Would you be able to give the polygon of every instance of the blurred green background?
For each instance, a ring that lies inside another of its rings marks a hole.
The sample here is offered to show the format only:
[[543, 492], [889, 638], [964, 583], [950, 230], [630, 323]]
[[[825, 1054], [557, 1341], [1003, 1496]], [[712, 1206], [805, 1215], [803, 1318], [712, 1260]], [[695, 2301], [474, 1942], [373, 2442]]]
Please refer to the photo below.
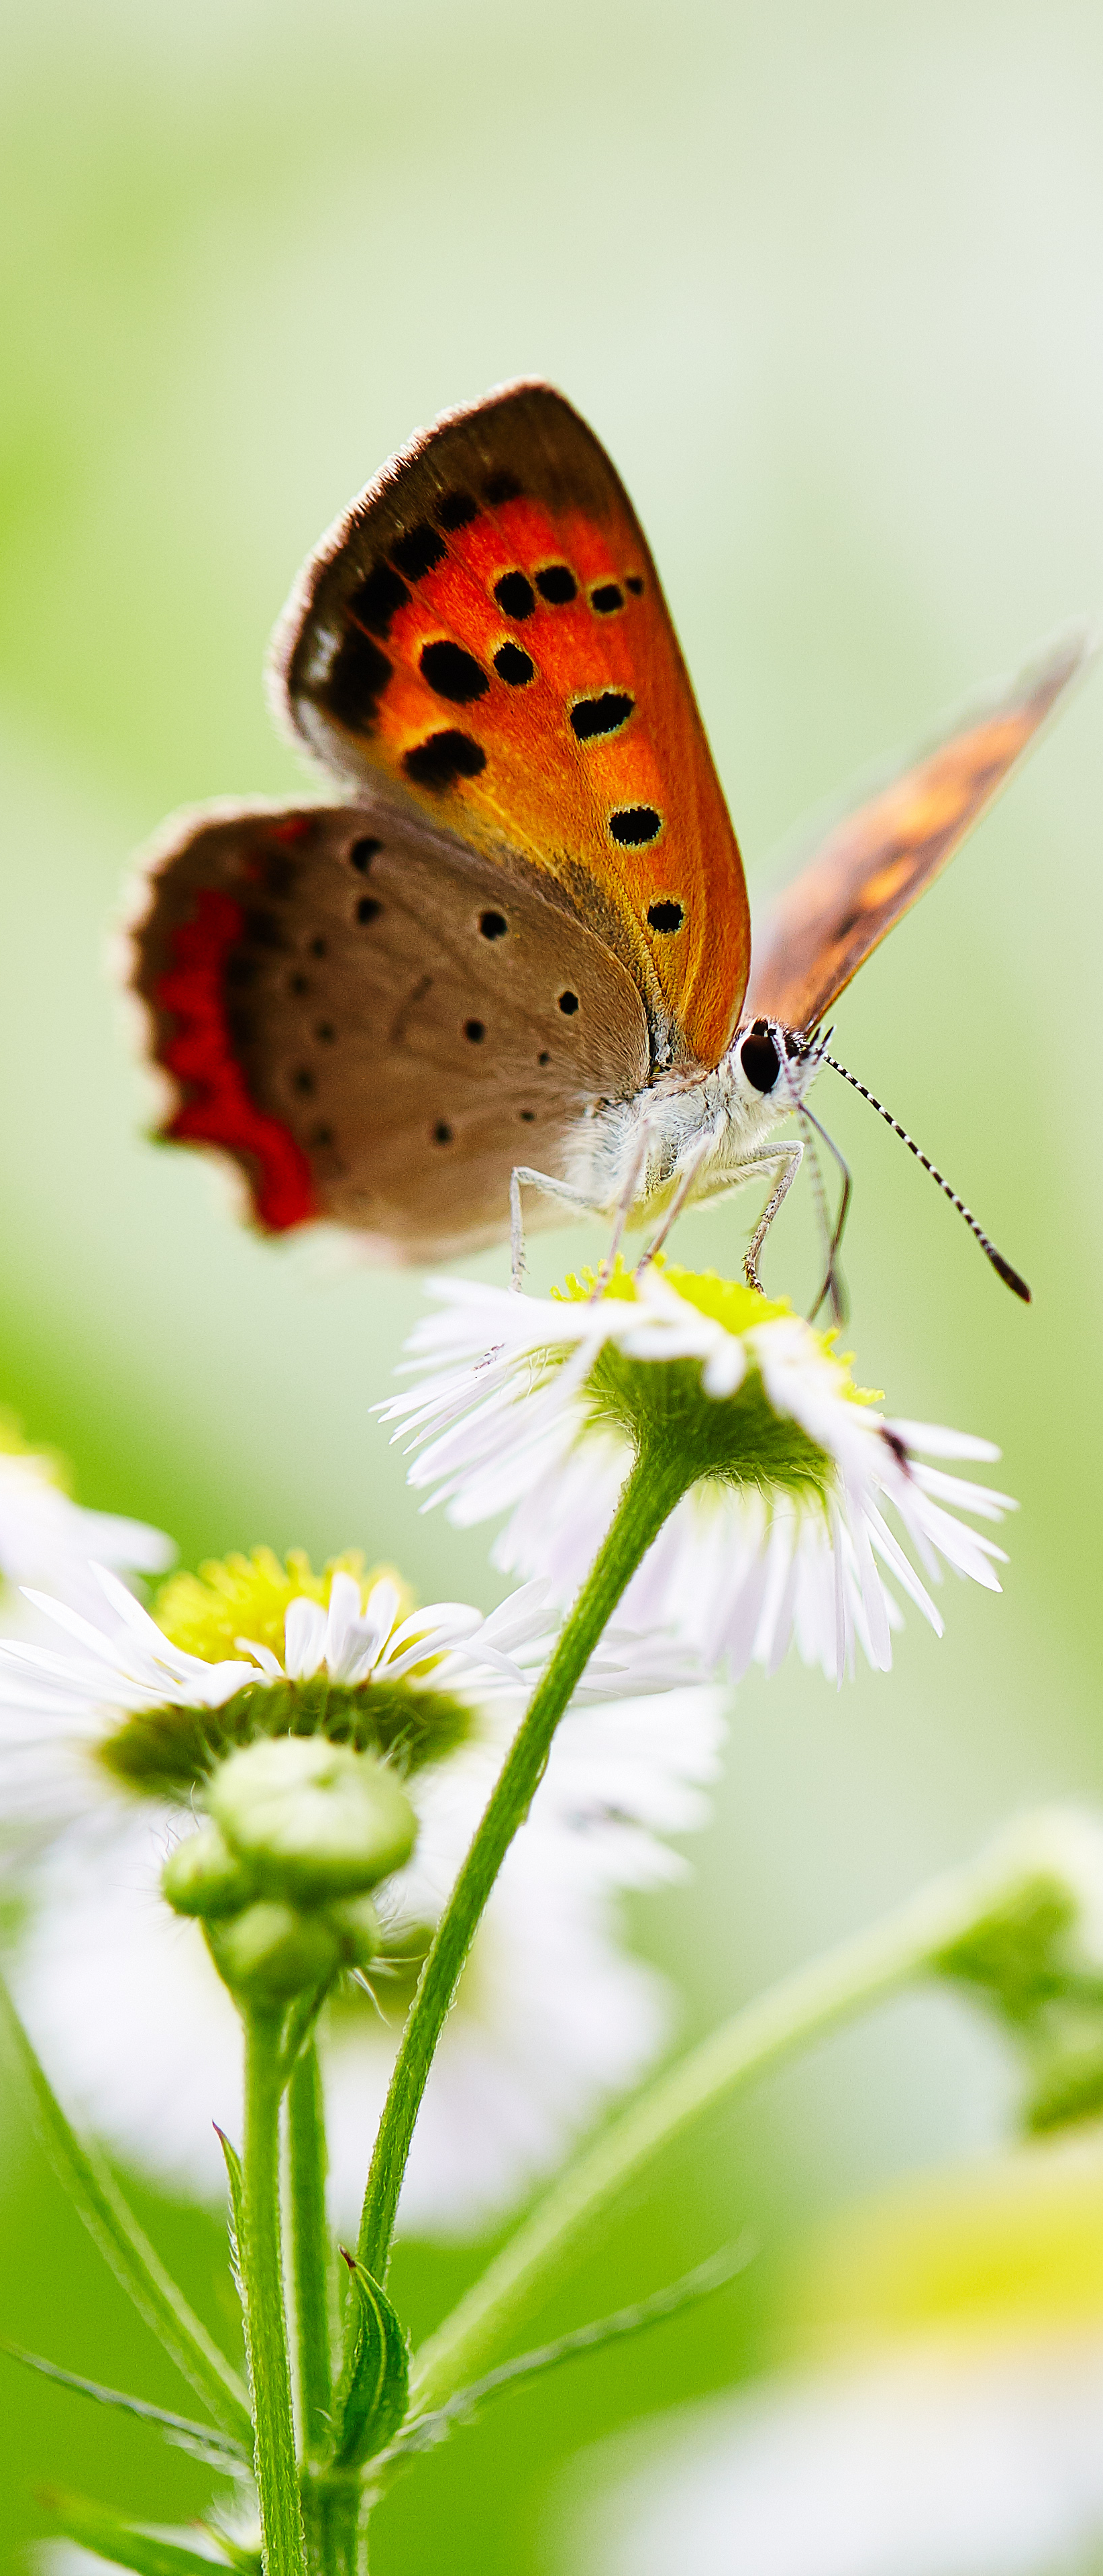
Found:
[[[745, 5], [745, 0], [404, 0], [160, 0], [42, 0], [9, 16], [0, 116], [4, 260], [0, 475], [0, 756], [3, 818], [1, 1396], [74, 1460], [81, 1500], [146, 1516], [176, 1534], [185, 1560], [257, 1540], [392, 1554], [430, 1592], [496, 1598], [485, 1539], [420, 1517], [370, 1415], [420, 1301], [417, 1277], [366, 1273], [309, 1244], [274, 1250], [237, 1228], [211, 1169], [143, 1141], [150, 1106], [104, 961], [129, 855], [171, 806], [219, 792], [296, 792], [300, 773], [266, 720], [260, 674], [266, 636], [300, 558], [335, 512], [417, 422], [517, 371], [558, 380], [613, 450], [660, 563], [753, 878], [799, 812], [1103, 592], [1103, 18], [1087, 4]], [[836, 1044], [948, 1171], [1036, 1290], [1029, 1314], [1002, 1291], [946, 1207], [864, 1106], [825, 1075], [818, 1100], [857, 1170], [848, 1260], [859, 1374], [897, 1409], [994, 1435], [1022, 1506], [1003, 1600], [950, 1587], [944, 1643], [911, 1621], [890, 1680], [865, 1675], [839, 1696], [792, 1667], [737, 1694], [725, 1787], [690, 1890], [638, 1908], [638, 1939], [682, 1984], [687, 2032], [960, 1852], [1017, 1805], [1103, 1786], [1097, 1687], [1101, 1349], [1098, 1024], [1102, 698], [1094, 681], [940, 887], [845, 997]], [[981, 2151], [999, 2132], [1008, 2078], [990, 2043], [949, 2004], [906, 2005], [832, 2046], [673, 2159], [563, 2289], [562, 2323], [643, 2291], [752, 2217], [764, 2251], [750, 2278], [694, 2319], [488, 2415], [394, 2494], [375, 2544], [380, 2575], [517, 2576], [560, 2563], [552, 2503], [572, 2448], [636, 2411], [727, 2382], [770, 2347], [771, 2278], [807, 2219], [907, 2168]], [[6, 2330], [76, 2368], [179, 2401], [8, 2106], [0, 2215]], [[44, 2523], [31, 2492], [51, 2475], [161, 2521], [195, 2512], [207, 2490], [194, 2464], [5, 2365], [0, 2422], [5, 2569]], [[218, 2227], [144, 2196], [142, 2210], [213, 2320], [227, 2297]], [[407, 2247], [396, 2279], [418, 2325], [442, 2311], [474, 2256]], [[742, 1210], [685, 1224], [680, 1257], [737, 1267]], [[812, 1252], [800, 1212], [770, 1249], [768, 1283], [801, 1290]], [[600, 1248], [586, 1230], [544, 1240], [539, 1278]]]

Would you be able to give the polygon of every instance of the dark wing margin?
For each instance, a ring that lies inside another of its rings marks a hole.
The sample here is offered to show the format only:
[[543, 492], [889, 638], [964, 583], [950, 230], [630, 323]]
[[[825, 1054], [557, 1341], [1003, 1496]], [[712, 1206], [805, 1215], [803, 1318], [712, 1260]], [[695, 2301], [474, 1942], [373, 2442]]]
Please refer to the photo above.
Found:
[[926, 752], [911, 756], [862, 803], [829, 826], [809, 862], [774, 904], [753, 936], [751, 971], [744, 1016], [769, 1015], [797, 1031], [813, 1030], [894, 923], [918, 900], [998, 793], [1055, 708], [1095, 655], [1098, 639], [1086, 625], [1067, 630], [1034, 658], [1025, 670], [950, 721]]

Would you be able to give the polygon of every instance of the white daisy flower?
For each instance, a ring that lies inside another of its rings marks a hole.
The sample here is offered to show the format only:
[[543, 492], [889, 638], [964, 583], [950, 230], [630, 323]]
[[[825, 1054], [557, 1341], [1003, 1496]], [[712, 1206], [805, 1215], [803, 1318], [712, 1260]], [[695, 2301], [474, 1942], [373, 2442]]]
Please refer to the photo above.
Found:
[[47, 1453], [34, 1451], [24, 1444], [12, 1417], [0, 1412], [0, 1577], [5, 1587], [2, 1605], [6, 1626], [20, 1624], [19, 1586], [46, 1583], [71, 1603], [91, 1612], [100, 1599], [90, 1562], [140, 1574], [164, 1572], [176, 1552], [170, 1538], [141, 1522], [81, 1508], [65, 1492], [60, 1462]]
[[[342, 2227], [352, 2228], [407, 2002], [426, 1948], [548, 1646], [545, 1587], [528, 1586], [485, 1620], [462, 1603], [412, 1610], [393, 1576], [366, 1577], [347, 1560], [322, 1576], [259, 1551], [165, 1585], [152, 1618], [106, 1577], [99, 1626], [61, 1608], [73, 1654], [22, 1645], [0, 1660], [0, 1686], [22, 1743], [0, 1757], [0, 1781], [18, 1780], [24, 1827], [37, 1822], [41, 1856], [29, 1882], [34, 1903], [14, 1973], [20, 1999], [60, 2087], [114, 2146], [176, 2183], [220, 2197], [224, 2181], [211, 2122], [239, 2131], [240, 2026], [196, 1925], [173, 1916], [158, 1894], [161, 1867], [213, 1762], [250, 1736], [324, 1728], [341, 1740], [386, 1754], [419, 1818], [414, 1857], [377, 1890], [384, 1949], [366, 1987], [348, 1979], [328, 2007], [325, 2032], [335, 2204]], [[403, 2205], [404, 2225], [464, 2232], [496, 2213], [553, 2163], [596, 2105], [639, 2074], [661, 2040], [668, 2020], [662, 1986], [616, 1939], [617, 1891], [663, 1883], [681, 1864], [660, 1835], [698, 1825], [718, 1752], [720, 1697], [710, 1690], [669, 1691], [669, 1650], [626, 1635], [587, 1676], [589, 1698], [612, 1703], [565, 1717], [531, 1815], [508, 1856], [474, 1946], [419, 2120]]]
[[[286, 1686], [318, 1682], [324, 1694], [374, 1691], [373, 1711], [382, 1694], [418, 1671], [443, 1708], [462, 1679], [525, 1696], [529, 1669], [547, 1650], [547, 1586], [526, 1584], [488, 1618], [464, 1603], [439, 1603], [408, 1612], [400, 1586], [386, 1573], [367, 1585], [339, 1564], [301, 1590], [264, 1550], [255, 1552], [252, 1592], [267, 1615], [280, 1615], [282, 1656], [265, 1639], [235, 1635], [233, 1656], [189, 1651], [106, 1568], [91, 1567], [100, 1597], [100, 1618], [95, 1622], [62, 1601], [28, 1588], [31, 1605], [73, 1642], [67, 1652], [27, 1639], [0, 1639], [0, 1752], [4, 1782], [3, 1811], [9, 1834], [78, 1821], [93, 1828], [104, 1797], [154, 1781], [171, 1796], [189, 1798], [219, 1753], [257, 1732], [310, 1731], [310, 1701], [305, 1721], [292, 1718]], [[182, 1603], [185, 1635], [193, 1578], [182, 1576], [166, 1587], [167, 1621]], [[240, 1570], [235, 1609], [247, 1616], [250, 1570], [245, 1560], [228, 1561]], [[224, 1630], [228, 1605], [224, 1595], [215, 1600]], [[658, 1662], [643, 1642], [640, 1661]], [[273, 1704], [271, 1685], [285, 1686]]]
[[[431, 1284], [441, 1310], [418, 1325], [409, 1345], [417, 1387], [381, 1408], [414, 1450], [409, 1479], [462, 1525], [511, 1509], [493, 1554], [499, 1567], [546, 1580], [558, 1602], [573, 1599], [611, 1522], [629, 1468], [650, 1443], [680, 1444], [684, 1492], [624, 1595], [624, 1617], [640, 1628], [652, 1621], [736, 1679], [753, 1659], [775, 1671], [790, 1643], [839, 1682], [859, 1647], [876, 1669], [891, 1664], [891, 1632], [902, 1618], [892, 1583], [942, 1632], [929, 1587], [945, 1564], [994, 1591], [1003, 1550], [956, 1515], [997, 1522], [1013, 1505], [1009, 1497], [947, 1474], [927, 1459], [995, 1460], [992, 1444], [935, 1426], [891, 1420], [858, 1391], [830, 1336], [716, 1275], [650, 1268], [636, 1284], [619, 1274], [610, 1293], [541, 1301], [451, 1278]], [[891, 1508], [920, 1570], [886, 1521]]]
[[[720, 1694], [698, 1689], [569, 1716], [562, 1722], [541, 1789], [496, 1881], [434, 2063], [404, 2183], [400, 2222], [406, 2232], [463, 2236], [494, 2220], [553, 2167], [600, 2106], [643, 2074], [672, 2027], [672, 1998], [663, 1981], [624, 1949], [618, 1919], [620, 1890], [663, 1886], [681, 1875], [685, 1864], [660, 1834], [695, 1829], [707, 1814], [703, 1791], [716, 1772], [722, 1728]], [[196, 1926], [173, 1916], [158, 1896], [161, 1863], [173, 1828], [167, 1813], [147, 1814], [121, 1809], [110, 1834], [56, 1843], [36, 1881], [36, 1903], [12, 1976], [19, 2002], [61, 2093], [119, 2153], [176, 2186], [220, 2202], [225, 2175], [211, 2121], [240, 2138], [240, 2024]], [[414, 1861], [386, 1885], [386, 1952], [367, 1989], [349, 1981], [328, 2009], [323, 2029], [333, 2213], [338, 2228], [354, 2234], [370, 2153], [397, 2046], [400, 2021], [428, 1941], [491, 1788], [507, 1735], [500, 1707], [482, 1713], [483, 1736], [406, 1781], [420, 1824]]]

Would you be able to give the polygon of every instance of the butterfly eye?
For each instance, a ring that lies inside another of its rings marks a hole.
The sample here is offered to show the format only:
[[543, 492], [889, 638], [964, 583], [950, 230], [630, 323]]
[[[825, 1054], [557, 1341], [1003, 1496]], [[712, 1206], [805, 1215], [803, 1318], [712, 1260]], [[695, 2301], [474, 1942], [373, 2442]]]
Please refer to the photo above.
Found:
[[743, 1044], [740, 1051], [743, 1069], [750, 1083], [764, 1095], [772, 1091], [778, 1076], [780, 1060], [772, 1038], [764, 1034], [752, 1034]]

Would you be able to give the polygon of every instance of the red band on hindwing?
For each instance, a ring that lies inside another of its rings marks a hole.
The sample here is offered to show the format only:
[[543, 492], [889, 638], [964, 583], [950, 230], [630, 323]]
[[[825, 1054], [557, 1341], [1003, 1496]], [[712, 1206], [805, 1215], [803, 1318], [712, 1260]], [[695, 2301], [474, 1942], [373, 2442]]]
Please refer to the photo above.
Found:
[[159, 1008], [172, 1013], [179, 1023], [177, 1032], [161, 1049], [161, 1061], [183, 1086], [185, 1099], [163, 1131], [169, 1140], [213, 1144], [249, 1161], [256, 1216], [266, 1229], [279, 1233], [320, 1215], [308, 1160], [289, 1130], [277, 1118], [257, 1108], [249, 1095], [227, 1025], [223, 976], [228, 954], [245, 929], [241, 906], [222, 890], [202, 888], [195, 895], [195, 919], [174, 929], [171, 939], [173, 964], [157, 981], [154, 997]]

